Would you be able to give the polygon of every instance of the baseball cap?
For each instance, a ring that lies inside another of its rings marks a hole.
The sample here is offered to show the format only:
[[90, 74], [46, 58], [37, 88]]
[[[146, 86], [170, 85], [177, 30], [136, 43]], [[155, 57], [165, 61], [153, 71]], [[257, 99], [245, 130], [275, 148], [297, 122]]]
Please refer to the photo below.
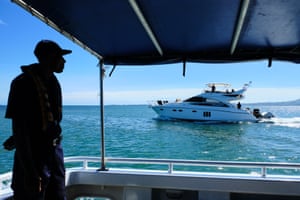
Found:
[[42, 40], [38, 42], [34, 50], [34, 53], [37, 58], [41, 58], [46, 55], [49, 54], [56, 53], [62, 55], [70, 54], [72, 52], [71, 50], [63, 49], [56, 43], [50, 40]]

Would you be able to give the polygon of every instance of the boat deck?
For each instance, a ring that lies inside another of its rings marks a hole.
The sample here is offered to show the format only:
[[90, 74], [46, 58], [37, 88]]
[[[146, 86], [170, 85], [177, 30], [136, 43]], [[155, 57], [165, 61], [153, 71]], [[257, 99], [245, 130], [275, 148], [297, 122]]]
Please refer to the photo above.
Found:
[[[67, 180], [68, 195], [70, 199], [87, 194], [93, 194], [97, 197], [106, 197], [110, 199], [130, 200], [137, 199], [149, 200], [156, 199], [183, 199], [212, 200], [257, 199], [276, 199], [285, 200], [298, 199], [300, 196], [300, 176], [296, 175], [285, 175], [289, 170], [298, 171], [300, 164], [275, 163], [231, 162], [182, 160], [152, 159], [106, 158], [107, 163], [116, 163], [120, 166], [125, 165], [125, 168], [112, 168], [106, 171], [99, 171], [89, 168], [89, 162], [100, 162], [99, 158], [74, 157], [76, 158], [66, 158], [66, 162], [75, 162], [82, 161], [83, 167], [77, 169], [73, 168], [69, 173]], [[165, 170], [151, 169], [144, 169], [153, 166], [165, 167]], [[241, 173], [245, 170], [252, 171], [251, 173]], [[92, 187], [96, 191], [89, 193]], [[226, 172], [226, 168], [233, 169]], [[277, 173], [271, 172], [275, 170]]]
[[[206, 200], [233, 200], [240, 199], [244, 200], [269, 199], [292, 200], [300, 198], [300, 164], [282, 163], [244, 162], [208, 161], [184, 160], [156, 159], [122, 158], [105, 158], [107, 166], [112, 166], [105, 170], [100, 170], [95, 166], [100, 165], [101, 158], [95, 157], [67, 157], [65, 161], [67, 168], [67, 173], [66, 182], [68, 199], [82, 199], [86, 198], [93, 199], [105, 198], [115, 200], [158, 200], [173, 199]], [[1, 188], [0, 199], [5, 199], [13, 193], [8, 189], [11, 172], [1, 176]]]

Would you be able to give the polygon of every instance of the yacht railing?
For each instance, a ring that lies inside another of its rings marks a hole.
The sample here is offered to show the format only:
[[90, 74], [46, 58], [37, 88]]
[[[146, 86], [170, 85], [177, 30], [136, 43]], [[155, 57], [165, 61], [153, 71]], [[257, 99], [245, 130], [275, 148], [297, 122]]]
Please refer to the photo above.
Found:
[[[191, 166], [204, 167], [215, 167], [218, 169], [228, 168], [243, 169], [248, 169], [250, 170], [257, 169], [261, 172], [257, 173], [250, 173], [250, 176], [257, 177], [265, 178], [269, 175], [267, 170], [277, 170], [281, 169], [292, 170], [297, 173], [293, 175], [289, 174], [288, 177], [299, 178], [300, 180], [300, 163], [292, 163], [258, 162], [250, 162], [228, 161], [215, 161], [191, 160], [169, 159], [159, 159], [137, 158], [118, 158], [106, 157], [105, 160], [106, 164], [126, 164], [124, 165], [133, 164], [138, 164], [139, 167], [135, 166], [129, 169], [146, 169], [141, 167], [141, 165], [167, 165], [167, 173], [171, 174], [175, 172], [179, 172], [184, 170], [174, 170], [174, 166], [186, 166], [193, 167]], [[91, 163], [95, 163], [100, 162], [100, 157], [90, 157], [80, 156], [78, 157], [69, 157], [65, 158], [65, 163], [82, 162], [81, 167], [84, 169], [88, 169]], [[287, 175], [283, 172], [276, 172], [276, 178], [285, 177], [286, 179]], [[224, 174], [224, 171], [220, 170], [213, 170], [212, 172], [215, 174]], [[202, 171], [197, 171], [189, 170], [189, 172], [200, 172]], [[229, 175], [235, 174], [234, 172], [227, 172], [231, 174]], [[236, 173], [240, 176], [240, 172]]]

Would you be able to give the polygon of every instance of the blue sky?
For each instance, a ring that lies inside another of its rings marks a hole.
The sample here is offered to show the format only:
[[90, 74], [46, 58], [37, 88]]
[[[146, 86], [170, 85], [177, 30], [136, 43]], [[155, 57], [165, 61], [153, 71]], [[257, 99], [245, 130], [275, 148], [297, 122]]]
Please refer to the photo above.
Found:
[[[105, 98], [104, 99], [105, 104], [145, 104], [149, 101], [164, 98], [172, 101], [178, 98], [183, 99], [203, 91], [206, 83], [213, 82], [222, 82], [229, 83], [235, 88], [242, 87], [244, 83], [253, 82], [246, 94], [246, 98], [242, 102], [246, 103], [272, 101], [273, 102], [300, 99], [300, 83], [299, 79], [300, 71], [300, 66], [292, 63], [274, 61], [271, 68], [267, 68], [267, 61], [260, 61], [258, 62], [250, 62], [235, 64], [220, 64], [220, 65], [187, 63], [186, 77], [182, 77], [182, 64], [147, 66], [149, 67], [137, 66], [134, 67], [124, 66], [117, 67], [111, 77], [106, 77], [104, 83]], [[34, 47], [37, 42], [42, 39], [49, 39], [55, 41], [64, 48], [72, 49], [73, 53], [64, 57], [67, 61], [64, 72], [57, 76], [61, 83], [63, 90], [64, 105], [97, 105], [99, 102], [99, 70], [97, 66], [98, 60], [92, 55], [37, 19], [9, 0], [0, 0], [0, 25], [1, 41], [0, 50], [1, 54], [0, 65], [0, 105], [6, 104], [11, 80], [20, 73], [20, 66], [30, 64], [36, 62], [33, 52]]]

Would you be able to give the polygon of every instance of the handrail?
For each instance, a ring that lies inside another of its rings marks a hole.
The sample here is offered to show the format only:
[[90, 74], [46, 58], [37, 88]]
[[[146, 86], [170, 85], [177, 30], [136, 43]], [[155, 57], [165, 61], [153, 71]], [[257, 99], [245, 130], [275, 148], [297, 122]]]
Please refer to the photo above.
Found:
[[[105, 160], [108, 163], [133, 164], [143, 164], [164, 165], [168, 166], [167, 174], [175, 174], [174, 166], [197, 166], [201, 167], [205, 166], [218, 167], [223, 167], [246, 168], [252, 169], [256, 168], [261, 170], [260, 174], [249, 174], [251, 175], [256, 178], [267, 178], [267, 169], [298, 169], [300, 174], [300, 163], [290, 163], [260, 162], [250, 162], [228, 161], [218, 161], [196, 160], [167, 159], [134, 158], [124, 158], [106, 157]], [[77, 162], [82, 163], [78, 166], [83, 170], [88, 169], [94, 169], [88, 164], [93, 163], [98, 163], [101, 161], [101, 157], [79, 156], [73, 157], [65, 157], [65, 163], [75, 163]], [[3, 191], [5, 193], [10, 192], [9, 187], [12, 175], [9, 171], [8, 173], [0, 174], [0, 195]], [[291, 175], [288, 176], [282, 173], [283, 174], [276, 174], [276, 178], [291, 178], [296, 180], [300, 180], [300, 175]], [[211, 171], [216, 175], [223, 175], [224, 177], [225, 172], [221, 172]], [[235, 173], [239, 177], [241, 177], [241, 173], [228, 172], [232, 177]], [[200, 173], [200, 171], [192, 171], [190, 170], [187, 172]], [[76, 167], [71, 167], [66, 169], [68, 170], [76, 169]], [[186, 172], [186, 170], [184, 171], [176, 170], [176, 172]], [[139, 167], [135, 169], [140, 169]]]
[[12, 172], [7, 172], [3, 174], [0, 174], [0, 195], [7, 194], [5, 193], [10, 193], [11, 191], [10, 187], [12, 175]]
[[[179, 166], [197, 166], [204, 167], [202, 166], [221, 167], [247, 168], [257, 168], [261, 170], [260, 176], [264, 178], [267, 176], [267, 169], [296, 169], [300, 170], [300, 163], [288, 163], [280, 162], [282, 163], [272, 162], [251, 162], [229, 161], [218, 161], [196, 160], [192, 160], [170, 159], [165, 159], [131, 158], [119, 158], [105, 157], [105, 161], [109, 163], [134, 164], [155, 164], [157, 165], [162, 164], [168, 166], [168, 173], [173, 173], [175, 165]], [[79, 157], [69, 157], [65, 158], [65, 163], [76, 162], [83, 162], [83, 169], [87, 169], [89, 165], [87, 164], [90, 162], [99, 162], [101, 158], [97, 157], [89, 157], [81, 156]]]

